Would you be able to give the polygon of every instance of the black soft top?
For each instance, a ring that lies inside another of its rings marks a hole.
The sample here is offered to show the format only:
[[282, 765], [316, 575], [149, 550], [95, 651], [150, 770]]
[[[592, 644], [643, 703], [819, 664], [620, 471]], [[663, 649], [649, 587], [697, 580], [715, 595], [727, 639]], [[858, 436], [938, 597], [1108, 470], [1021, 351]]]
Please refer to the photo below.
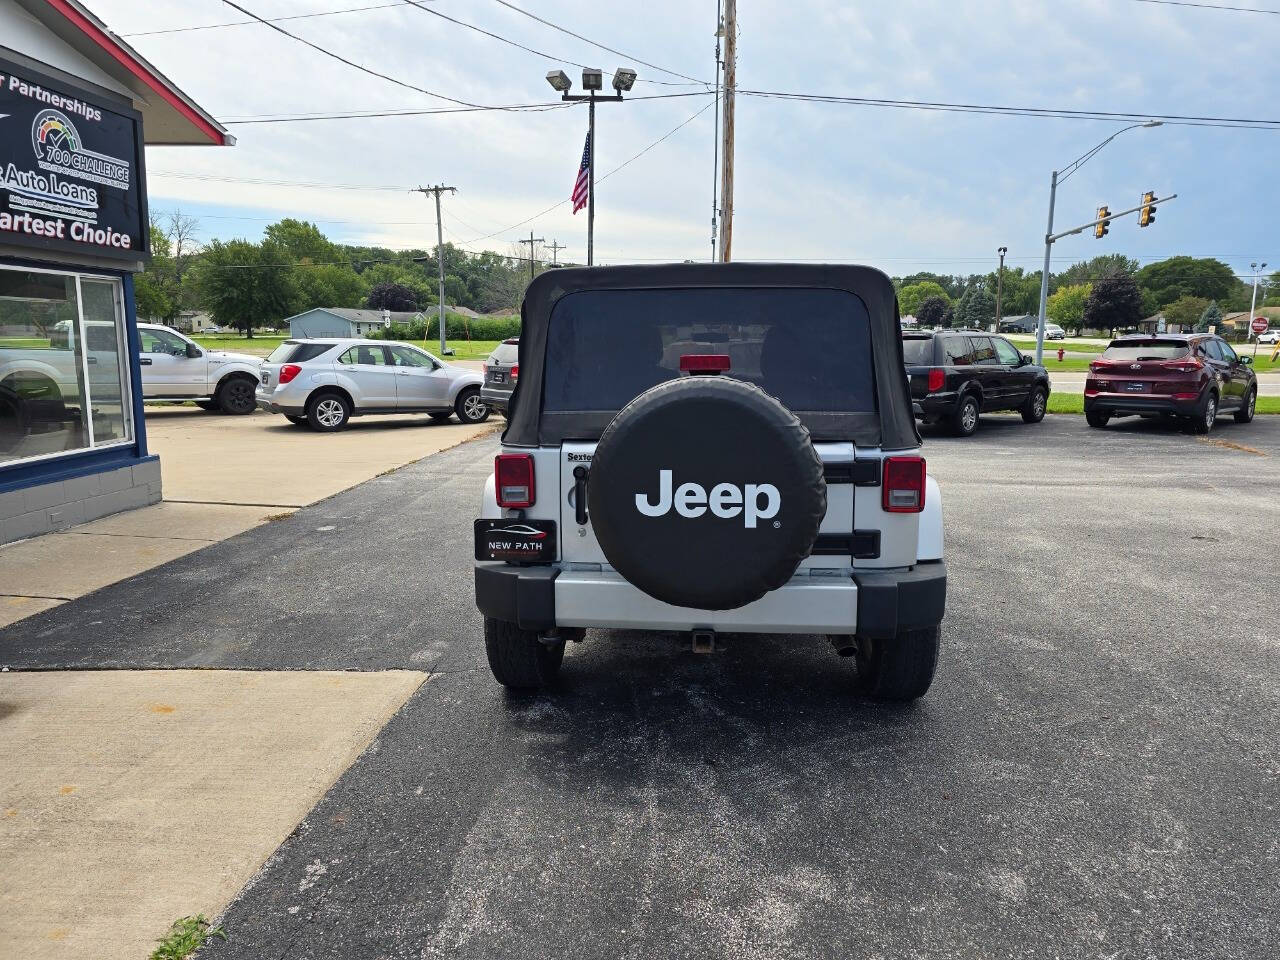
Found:
[[530, 283], [523, 302], [519, 357], [520, 372], [502, 442], [516, 446], [557, 445], [565, 440], [597, 440], [607, 421], [590, 412], [574, 419], [558, 413], [550, 425], [542, 416], [544, 365], [551, 311], [564, 296], [583, 291], [730, 288], [766, 288], [827, 289], [847, 292], [861, 299], [869, 315], [872, 352], [871, 364], [878, 412], [861, 414], [808, 412], [800, 415], [816, 441], [841, 441], [891, 450], [912, 449], [920, 444], [905, 376], [896, 294], [890, 279], [882, 272], [866, 266], [806, 264], [704, 263], [555, 269], [544, 272]]

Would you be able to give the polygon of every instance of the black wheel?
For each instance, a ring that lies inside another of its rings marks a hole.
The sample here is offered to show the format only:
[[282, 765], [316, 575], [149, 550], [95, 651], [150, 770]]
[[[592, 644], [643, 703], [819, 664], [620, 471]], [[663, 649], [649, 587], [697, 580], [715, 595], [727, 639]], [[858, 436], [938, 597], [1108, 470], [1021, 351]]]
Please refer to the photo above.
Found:
[[534, 632], [520, 629], [516, 624], [486, 617], [484, 623], [486, 653], [493, 677], [501, 684], [512, 689], [530, 689], [544, 687], [553, 682], [562, 662], [565, 645], [563, 639], [555, 644], [544, 644]]
[[452, 416], [452, 413], [433, 413], [428, 415], [433, 423], [448, 423]]
[[1257, 391], [1256, 386], [1249, 391], [1241, 408], [1234, 413], [1234, 418], [1237, 423], [1245, 424], [1252, 421], [1254, 417], [1256, 406]]
[[308, 425], [308, 418], [305, 416], [286, 415], [285, 416], [287, 421], [296, 426], [304, 426]]
[[899, 632], [893, 639], [877, 640], [858, 637], [856, 656], [859, 689], [865, 694], [878, 699], [901, 702], [914, 700], [924, 695], [930, 687], [935, 673], [940, 647], [940, 626]]
[[1086, 414], [1086, 420], [1089, 426], [1095, 428], [1105, 428], [1110, 420], [1110, 414], [1102, 411], [1088, 411]]
[[1198, 435], [1206, 435], [1211, 431], [1216, 419], [1218, 408], [1218, 396], [1211, 391], [1208, 395], [1204, 404], [1198, 414], [1192, 421], [1191, 426], [1194, 433]]
[[233, 375], [226, 378], [219, 387], [215, 399], [219, 408], [224, 414], [239, 415], [252, 414], [256, 408], [256, 381], [247, 375]]
[[1045, 415], [1047, 406], [1047, 394], [1043, 386], [1035, 386], [1021, 410], [1021, 416], [1025, 423], [1038, 423], [1042, 421]]
[[321, 391], [311, 396], [307, 408], [307, 420], [312, 429], [324, 432], [336, 431], [345, 427], [350, 419], [351, 411], [350, 403], [341, 394], [330, 391]]
[[488, 417], [490, 412], [487, 404], [481, 399], [479, 388], [472, 387], [463, 390], [459, 395], [455, 404], [455, 412], [459, 420], [465, 424], [474, 424], [484, 422]]
[[970, 394], [961, 398], [958, 406], [951, 418], [952, 431], [957, 435], [964, 437], [970, 436], [976, 431], [980, 416], [980, 406], [976, 396]]
[[220, 409], [219, 404], [217, 400], [201, 400], [195, 402], [198, 407], [209, 412], [218, 412]]

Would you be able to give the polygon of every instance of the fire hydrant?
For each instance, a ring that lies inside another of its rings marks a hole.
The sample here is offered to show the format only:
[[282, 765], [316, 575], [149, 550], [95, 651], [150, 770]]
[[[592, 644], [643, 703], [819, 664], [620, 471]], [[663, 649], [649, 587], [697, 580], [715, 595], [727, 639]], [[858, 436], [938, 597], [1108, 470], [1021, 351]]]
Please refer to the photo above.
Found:
[[1057, 357], [1060, 363], [1064, 360], [1065, 354], [1065, 349], [1061, 346], [1057, 351]]

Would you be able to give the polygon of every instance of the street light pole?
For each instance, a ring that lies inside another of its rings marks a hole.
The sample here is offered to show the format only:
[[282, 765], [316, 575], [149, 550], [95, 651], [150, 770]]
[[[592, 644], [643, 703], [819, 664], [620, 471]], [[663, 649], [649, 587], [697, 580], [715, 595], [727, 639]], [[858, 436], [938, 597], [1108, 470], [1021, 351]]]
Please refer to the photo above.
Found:
[[1036, 363], [1042, 365], [1046, 317], [1049, 274], [1052, 245], [1055, 240], [1053, 227], [1056, 190], [1060, 180], [1064, 180], [1075, 172], [1119, 135], [1133, 129], [1158, 127], [1163, 125], [1162, 121], [1151, 121], [1129, 125], [1115, 132], [1060, 171], [1055, 170], [1052, 175], [1049, 205], [1048, 222], [1045, 239], [1045, 252], [1041, 286], [1039, 313], [1037, 328]]
[[1002, 285], [1003, 279], [1004, 261], [1007, 251], [1007, 247], [1002, 246], [998, 248], [999, 260], [996, 321], [996, 332], [999, 333], [1002, 314]]
[[618, 67], [612, 79], [612, 85], [615, 91], [614, 95], [597, 97], [597, 93], [602, 87], [602, 71], [597, 68], [584, 68], [582, 72], [583, 88], [588, 91], [588, 95], [573, 95], [568, 92], [571, 88], [571, 82], [563, 70], [550, 71], [546, 76], [548, 82], [562, 97], [564, 102], [587, 102], [589, 111], [588, 154], [588, 217], [587, 266], [593, 266], [594, 212], [596, 135], [595, 130], [595, 110], [597, 102], [619, 102], [623, 100], [623, 93], [630, 91], [637, 77], [636, 70], [624, 67]]

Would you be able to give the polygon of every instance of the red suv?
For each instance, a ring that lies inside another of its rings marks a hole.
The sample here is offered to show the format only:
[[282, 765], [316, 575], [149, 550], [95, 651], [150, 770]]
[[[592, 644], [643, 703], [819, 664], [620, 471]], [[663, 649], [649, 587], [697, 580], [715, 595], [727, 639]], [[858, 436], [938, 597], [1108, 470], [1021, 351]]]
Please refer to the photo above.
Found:
[[1253, 419], [1258, 387], [1250, 356], [1241, 356], [1223, 339], [1209, 334], [1159, 334], [1155, 335], [1129, 335], [1114, 340], [1098, 359], [1091, 363], [1084, 394], [1084, 410], [1090, 427], [1104, 428], [1113, 416], [1152, 415], [1176, 416], [1188, 420], [1196, 433], [1207, 435], [1220, 413], [1233, 412], [1236, 422], [1247, 423]]

